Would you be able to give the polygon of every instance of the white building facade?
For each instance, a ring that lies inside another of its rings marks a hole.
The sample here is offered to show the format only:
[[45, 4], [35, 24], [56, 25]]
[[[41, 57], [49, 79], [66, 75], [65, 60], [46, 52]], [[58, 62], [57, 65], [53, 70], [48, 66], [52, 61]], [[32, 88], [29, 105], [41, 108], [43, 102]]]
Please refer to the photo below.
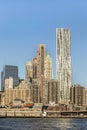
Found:
[[68, 29], [61, 28], [57, 28], [56, 31], [56, 77], [60, 83], [60, 103], [64, 103], [64, 104], [69, 102], [70, 100], [70, 88], [72, 85], [72, 76], [71, 61], [71, 55], [70, 40], [70, 30]]

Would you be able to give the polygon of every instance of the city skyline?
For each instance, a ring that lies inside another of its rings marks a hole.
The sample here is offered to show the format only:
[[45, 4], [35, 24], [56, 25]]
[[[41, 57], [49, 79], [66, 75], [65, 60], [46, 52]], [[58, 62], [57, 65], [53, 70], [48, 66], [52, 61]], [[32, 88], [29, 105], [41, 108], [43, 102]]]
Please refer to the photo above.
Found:
[[[47, 51], [50, 53], [53, 61], [53, 65], [54, 77], [55, 79], [56, 73], [56, 28], [61, 28], [59, 27], [66, 28], [70, 28], [71, 32], [71, 50], [72, 64], [73, 84], [78, 83], [82, 85], [87, 86], [87, 82], [86, 75], [87, 71], [86, 69], [87, 63], [86, 56], [86, 52], [87, 44], [86, 46], [87, 38], [87, 31], [86, 27], [87, 19], [86, 20], [87, 13], [86, 4], [87, 4], [86, 0], [84, 2], [74, 1], [72, 2], [68, 0], [67, 2], [61, 1], [51, 1], [47, 2], [46, 0], [44, 2], [40, 2], [40, 0], [31, 2], [27, 1], [25, 2], [21, 0], [22, 1], [17, 1], [13, 2], [9, 0], [7, 1], [9, 2], [0, 2], [0, 15], [1, 19], [0, 24], [0, 64], [1, 62], [0, 68], [0, 72], [2, 71], [3, 67], [3, 65], [17, 65], [19, 69], [19, 77], [21, 78], [25, 78], [25, 65], [28, 60], [32, 60], [32, 58], [36, 55], [37, 45], [41, 43], [46, 44]], [[62, 6], [57, 6], [60, 4]]]

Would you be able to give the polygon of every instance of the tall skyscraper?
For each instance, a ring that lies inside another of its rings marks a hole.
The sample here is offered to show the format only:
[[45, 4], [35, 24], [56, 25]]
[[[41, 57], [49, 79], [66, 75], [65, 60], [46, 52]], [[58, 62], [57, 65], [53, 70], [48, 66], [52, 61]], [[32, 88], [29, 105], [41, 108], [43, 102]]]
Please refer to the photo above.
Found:
[[71, 63], [71, 59], [70, 44], [70, 30], [68, 29], [61, 28], [57, 28], [56, 31], [56, 78], [59, 80], [60, 84], [60, 103], [68, 103], [70, 100], [70, 88], [72, 85], [72, 74]]
[[26, 64], [26, 79], [28, 80], [33, 77], [33, 71], [32, 62], [30, 61], [29, 60]]
[[[48, 82], [52, 80], [53, 78], [53, 72], [52, 63], [52, 59], [49, 53], [48, 53], [45, 58], [44, 69], [45, 67], [44, 71], [44, 75], [43, 86], [43, 103], [47, 103], [48, 99]], [[56, 93], [55, 94], [56, 96]]]
[[45, 70], [44, 75], [46, 79], [51, 80], [53, 77], [53, 72], [52, 63], [52, 59], [50, 55], [51, 54], [47, 54], [45, 60]]
[[45, 64], [46, 51], [46, 47], [45, 44], [40, 44], [38, 45], [37, 58], [37, 64], [38, 62], [37, 67], [37, 76], [38, 80], [41, 76], [44, 76]]
[[37, 58], [37, 80], [39, 84], [39, 89], [38, 87], [39, 91], [38, 95], [39, 93], [38, 98], [39, 96], [39, 102], [43, 102], [43, 81], [44, 77], [45, 63], [46, 52], [46, 48], [45, 44], [40, 44], [38, 45]]
[[5, 79], [9, 79], [7, 78], [11, 77], [13, 78], [13, 86], [17, 86], [19, 83], [18, 71], [18, 67], [16, 66], [9, 65], [5, 65], [3, 69], [3, 72], [1, 72], [1, 89], [4, 90], [5, 84]]

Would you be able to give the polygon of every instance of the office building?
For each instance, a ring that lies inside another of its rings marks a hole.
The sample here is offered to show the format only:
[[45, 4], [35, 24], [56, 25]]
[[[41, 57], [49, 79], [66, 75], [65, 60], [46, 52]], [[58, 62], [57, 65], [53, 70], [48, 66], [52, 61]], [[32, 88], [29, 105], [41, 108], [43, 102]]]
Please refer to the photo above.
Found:
[[5, 84], [5, 79], [9, 79], [7, 78], [12, 77], [13, 79], [13, 86], [17, 86], [19, 83], [18, 71], [18, 67], [16, 66], [9, 65], [5, 65], [2, 72], [1, 73], [1, 89], [4, 90]]
[[56, 31], [56, 77], [60, 82], [60, 102], [66, 104], [70, 101], [70, 88], [72, 85], [72, 75], [71, 62], [71, 58], [70, 43], [70, 30], [68, 29], [61, 28], [57, 28]]
[[3, 72], [1, 72], [1, 89], [3, 92], [4, 88], [4, 83]]

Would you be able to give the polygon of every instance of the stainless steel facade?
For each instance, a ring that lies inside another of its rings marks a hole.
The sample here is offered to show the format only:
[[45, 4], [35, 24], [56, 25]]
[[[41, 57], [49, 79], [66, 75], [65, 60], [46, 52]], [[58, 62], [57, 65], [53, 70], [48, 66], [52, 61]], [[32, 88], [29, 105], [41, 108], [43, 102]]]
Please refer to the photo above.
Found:
[[60, 82], [60, 102], [63, 103], [68, 103], [70, 100], [70, 88], [72, 85], [72, 76], [71, 61], [71, 57], [70, 42], [70, 30], [68, 29], [61, 28], [57, 28], [56, 31], [56, 77]]

